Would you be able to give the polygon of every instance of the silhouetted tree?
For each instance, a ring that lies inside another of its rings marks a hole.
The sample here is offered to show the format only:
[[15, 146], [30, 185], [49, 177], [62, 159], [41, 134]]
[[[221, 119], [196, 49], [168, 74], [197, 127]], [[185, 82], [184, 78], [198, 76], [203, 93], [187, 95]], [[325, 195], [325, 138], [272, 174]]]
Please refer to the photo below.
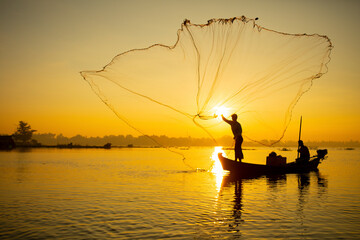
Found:
[[33, 133], [37, 130], [32, 130], [30, 125], [27, 123], [23, 121], [19, 121], [19, 124], [16, 131], [13, 135], [13, 137], [16, 141], [20, 141], [25, 144], [26, 143], [30, 140], [31, 140]]

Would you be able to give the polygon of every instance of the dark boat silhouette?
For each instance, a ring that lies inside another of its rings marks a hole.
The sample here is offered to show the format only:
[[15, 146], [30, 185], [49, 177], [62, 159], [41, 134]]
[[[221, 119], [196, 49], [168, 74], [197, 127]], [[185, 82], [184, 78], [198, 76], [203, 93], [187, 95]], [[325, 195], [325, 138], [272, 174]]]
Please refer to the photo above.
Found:
[[322, 160], [324, 160], [328, 150], [324, 149], [322, 150], [317, 150], [317, 155], [310, 158], [309, 162], [304, 162], [306, 163], [296, 161], [288, 163], [283, 165], [277, 166], [268, 165], [256, 164], [241, 162], [236, 162], [233, 160], [223, 157], [221, 152], [217, 155], [221, 163], [224, 170], [228, 170], [232, 174], [234, 174], [240, 177], [254, 177], [264, 175], [272, 175], [290, 173], [300, 173], [314, 171], [318, 170], [318, 166]]
[[0, 136], [0, 149], [3, 150], [10, 150], [16, 147], [16, 145], [12, 137], [13, 136], [7, 135], [4, 135]]

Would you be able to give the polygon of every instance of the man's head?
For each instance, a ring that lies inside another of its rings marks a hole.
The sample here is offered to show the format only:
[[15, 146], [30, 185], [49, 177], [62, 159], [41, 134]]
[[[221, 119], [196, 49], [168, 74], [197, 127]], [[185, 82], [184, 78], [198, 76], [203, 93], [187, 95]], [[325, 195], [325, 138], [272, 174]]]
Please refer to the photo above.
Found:
[[232, 114], [231, 116], [233, 121], [237, 121], [237, 114]]
[[298, 141], [299, 146], [303, 146], [303, 141], [301, 140]]

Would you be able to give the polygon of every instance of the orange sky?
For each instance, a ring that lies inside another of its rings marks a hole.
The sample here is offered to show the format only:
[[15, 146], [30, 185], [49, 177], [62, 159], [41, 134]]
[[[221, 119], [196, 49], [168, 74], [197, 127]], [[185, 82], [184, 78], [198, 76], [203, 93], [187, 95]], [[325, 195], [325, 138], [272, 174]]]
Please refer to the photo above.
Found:
[[292, 121], [285, 139], [296, 139], [300, 115], [304, 117], [303, 138], [310, 140], [360, 140], [360, 96], [360, 69], [359, 44], [360, 2], [356, 1], [185, 1], [33, 1], [20, 1], [2, 0], [0, 7], [0, 134], [11, 134], [15, 129], [18, 121], [22, 120], [27, 122], [41, 133], [50, 132], [67, 136], [79, 134], [87, 136], [101, 136], [111, 134], [137, 134], [122, 122], [99, 100], [79, 74], [83, 70], [99, 70], [116, 55], [130, 49], [147, 47], [155, 43], [174, 45], [176, 38], [176, 32], [185, 18], [189, 19], [194, 23], [206, 23], [209, 18], [227, 18], [244, 15], [251, 18], [259, 17], [258, 24], [277, 31], [293, 33], [318, 33], [329, 37], [334, 45], [329, 66], [329, 72], [315, 82], [310, 92], [306, 93], [295, 108]]

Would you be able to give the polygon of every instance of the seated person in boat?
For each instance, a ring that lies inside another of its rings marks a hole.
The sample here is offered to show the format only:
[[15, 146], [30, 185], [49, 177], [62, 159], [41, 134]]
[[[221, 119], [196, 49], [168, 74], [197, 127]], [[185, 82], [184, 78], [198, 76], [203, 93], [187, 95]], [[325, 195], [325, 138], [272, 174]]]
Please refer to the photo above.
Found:
[[298, 151], [300, 155], [300, 156], [297, 160], [297, 162], [308, 162], [310, 158], [310, 153], [308, 147], [304, 146], [302, 139], [301, 141], [300, 139], [298, 143], [299, 145]]
[[223, 120], [224, 121], [230, 125], [234, 136], [235, 142], [235, 160], [236, 162], [238, 158], [240, 163], [242, 158], [243, 160], [243, 154], [241, 144], [242, 146], [243, 141], [242, 132], [242, 128], [240, 124], [237, 120], [237, 115], [235, 114], [231, 114], [232, 120], [230, 120], [226, 119], [223, 115], [221, 115]]

